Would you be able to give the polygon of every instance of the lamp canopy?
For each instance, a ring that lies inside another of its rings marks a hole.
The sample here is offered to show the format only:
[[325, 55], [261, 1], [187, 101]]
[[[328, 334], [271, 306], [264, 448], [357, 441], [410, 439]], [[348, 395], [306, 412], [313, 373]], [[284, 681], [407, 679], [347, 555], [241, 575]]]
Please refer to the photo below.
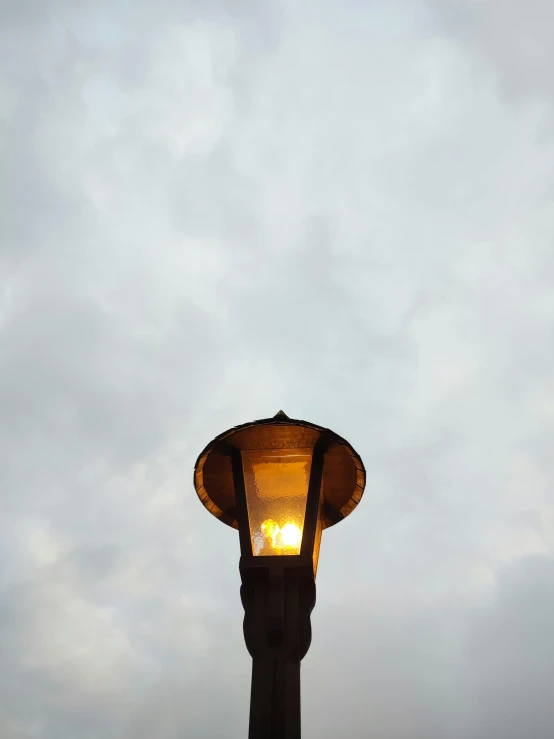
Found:
[[[265, 497], [279, 494], [277, 487], [283, 486], [283, 494], [294, 498], [296, 489], [300, 498], [302, 487], [308, 484], [311, 460], [316, 446], [324, 449], [321, 480], [322, 528], [331, 526], [348, 516], [359, 503], [365, 487], [365, 469], [360, 457], [348, 442], [329, 429], [304, 421], [289, 418], [282, 410], [272, 418], [264, 419], [237, 426], [221, 434], [209, 443], [197, 459], [194, 474], [195, 489], [201, 501], [210, 513], [229, 526], [239, 529], [239, 519], [233, 469], [233, 455], [241, 454], [247, 481], [249, 476], [253, 486], [265, 488], [261, 491]], [[284, 544], [294, 545], [294, 531], [290, 529], [284, 536]]]

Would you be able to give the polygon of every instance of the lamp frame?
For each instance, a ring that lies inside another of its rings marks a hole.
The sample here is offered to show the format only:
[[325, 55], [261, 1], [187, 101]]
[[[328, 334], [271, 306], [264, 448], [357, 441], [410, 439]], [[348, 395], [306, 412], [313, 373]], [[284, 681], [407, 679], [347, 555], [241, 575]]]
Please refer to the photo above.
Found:
[[274, 555], [254, 555], [252, 545], [248, 508], [248, 502], [246, 493], [242, 460], [242, 452], [235, 448], [229, 449], [232, 467], [233, 481], [236, 499], [236, 514], [238, 525], [242, 567], [259, 567], [261, 560], [267, 566], [281, 564], [284, 558], [291, 561], [288, 566], [296, 567], [304, 565], [308, 560], [313, 563], [313, 555], [316, 539], [318, 520], [320, 513], [321, 484], [323, 475], [324, 457], [325, 452], [329, 445], [329, 439], [323, 434], [313, 447], [303, 527], [300, 554]]

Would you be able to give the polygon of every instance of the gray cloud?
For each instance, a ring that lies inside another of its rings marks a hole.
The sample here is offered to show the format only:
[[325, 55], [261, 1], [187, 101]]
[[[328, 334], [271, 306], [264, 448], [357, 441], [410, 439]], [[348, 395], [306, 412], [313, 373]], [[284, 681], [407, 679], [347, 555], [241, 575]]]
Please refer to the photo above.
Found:
[[[376, 594], [364, 607], [359, 601], [355, 610], [346, 606], [328, 609], [325, 617], [315, 616], [317, 628], [330, 643], [341, 643], [341, 649], [333, 652], [315, 640], [315, 653], [306, 658], [305, 674], [309, 675], [308, 686], [309, 724], [312, 732], [339, 732], [345, 720], [353, 737], [362, 737], [371, 734], [395, 737], [464, 737], [519, 736], [548, 737], [553, 719], [548, 686], [553, 660], [548, 632], [554, 605], [552, 594], [553, 561], [551, 557], [531, 557], [505, 569], [500, 576], [494, 597], [480, 605], [449, 600], [431, 608], [417, 608], [400, 600], [385, 604], [382, 594]], [[334, 703], [340, 694], [342, 708], [334, 713], [317, 714], [322, 698]], [[345, 675], [358, 676], [344, 693], [343, 679]], [[351, 643], [346, 635], [352, 631], [360, 635], [358, 643]]]
[[540, 738], [549, 736], [554, 722], [554, 711], [549, 697], [548, 682], [554, 660], [552, 644], [548, 634], [554, 610], [554, 570], [552, 558], [528, 558], [503, 574], [494, 607], [475, 619], [468, 651], [468, 680], [474, 718], [473, 736], [484, 737], [500, 731], [507, 737], [516, 737], [528, 733]]
[[552, 4], [544, 0], [534, 0], [525, 6], [514, 0], [508, 3], [498, 0], [474, 1], [461, 5], [445, 0], [429, 0], [429, 4], [449, 31], [474, 46], [482, 56], [492, 63], [501, 91], [510, 99], [514, 101], [534, 99], [538, 101], [547, 97], [551, 102], [554, 88], [549, 70], [553, 61], [553, 54], [549, 31], [553, 18]]

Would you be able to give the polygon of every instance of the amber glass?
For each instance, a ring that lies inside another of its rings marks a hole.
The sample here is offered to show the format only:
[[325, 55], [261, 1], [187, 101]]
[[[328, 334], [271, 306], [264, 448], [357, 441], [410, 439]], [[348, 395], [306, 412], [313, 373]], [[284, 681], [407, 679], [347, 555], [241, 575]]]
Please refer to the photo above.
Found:
[[316, 525], [314, 541], [313, 560], [313, 567], [314, 575], [316, 575], [317, 571], [320, 547], [322, 531], [323, 529], [323, 495], [320, 495], [318, 510], [318, 516]]
[[300, 553], [305, 515], [312, 456], [312, 449], [296, 449], [294, 450], [269, 450], [243, 451], [242, 456], [246, 497], [253, 554], [257, 556], [272, 555], [294, 555]]

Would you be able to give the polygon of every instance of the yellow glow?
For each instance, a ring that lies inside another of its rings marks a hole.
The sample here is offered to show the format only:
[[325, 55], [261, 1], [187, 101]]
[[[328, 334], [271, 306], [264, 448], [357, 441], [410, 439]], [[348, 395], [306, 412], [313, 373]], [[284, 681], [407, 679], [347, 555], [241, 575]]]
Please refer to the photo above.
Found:
[[268, 518], [261, 525], [261, 529], [267, 539], [267, 544], [274, 550], [276, 554], [295, 554], [299, 553], [302, 536], [302, 530], [296, 524], [289, 522], [285, 523], [282, 527], [273, 520]]
[[284, 546], [287, 547], [299, 548], [301, 541], [302, 533], [299, 527], [292, 523], [286, 523], [283, 527], [280, 533], [282, 541]]

